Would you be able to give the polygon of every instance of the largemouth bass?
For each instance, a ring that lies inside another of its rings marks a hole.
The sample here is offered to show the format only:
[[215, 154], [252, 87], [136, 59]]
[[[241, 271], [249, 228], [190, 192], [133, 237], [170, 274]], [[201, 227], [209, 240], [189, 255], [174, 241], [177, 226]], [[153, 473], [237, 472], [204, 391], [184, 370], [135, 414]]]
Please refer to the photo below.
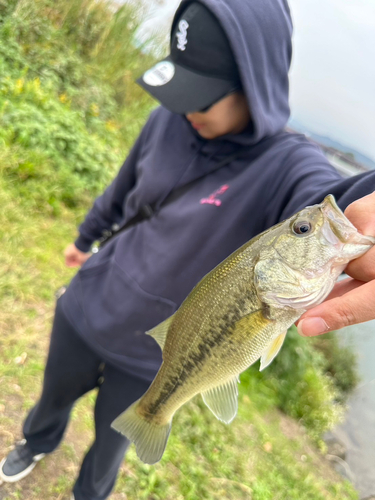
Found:
[[375, 244], [375, 238], [361, 235], [337, 206], [333, 196], [329, 194], [321, 204], [308, 207], [252, 239], [232, 254], [202, 279], [187, 297], [175, 314], [148, 332], [159, 344], [163, 350], [163, 363], [148, 391], [113, 422], [112, 426], [135, 443], [139, 459], [152, 465], [161, 459], [166, 446], [174, 413], [195, 395], [201, 393], [206, 404], [218, 419], [229, 424], [237, 414], [238, 375], [260, 358], [261, 371], [270, 364], [281, 348], [288, 329], [306, 310], [322, 302], [332, 289], [336, 280], [349, 261], [362, 255]]

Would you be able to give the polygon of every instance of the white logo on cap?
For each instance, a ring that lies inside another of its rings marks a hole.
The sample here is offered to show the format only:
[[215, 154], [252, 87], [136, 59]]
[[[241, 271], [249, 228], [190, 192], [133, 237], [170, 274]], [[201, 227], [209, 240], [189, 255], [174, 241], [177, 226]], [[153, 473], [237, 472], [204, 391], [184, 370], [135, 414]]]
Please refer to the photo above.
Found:
[[189, 27], [189, 23], [185, 20], [181, 20], [179, 23], [179, 30], [176, 35], [178, 41], [177, 46], [178, 50], [185, 51], [187, 43], [187, 30]]
[[143, 81], [147, 84], [151, 86], [161, 86], [166, 84], [171, 81], [175, 73], [175, 68], [174, 64], [168, 61], [164, 61], [157, 64], [143, 75]]

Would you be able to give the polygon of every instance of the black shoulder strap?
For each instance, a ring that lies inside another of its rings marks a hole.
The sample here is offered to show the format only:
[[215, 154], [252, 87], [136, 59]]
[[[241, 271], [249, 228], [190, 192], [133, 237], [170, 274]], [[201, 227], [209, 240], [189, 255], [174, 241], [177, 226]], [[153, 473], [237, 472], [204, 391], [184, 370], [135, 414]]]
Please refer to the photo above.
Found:
[[100, 249], [114, 237], [140, 222], [146, 219], [151, 218], [155, 211], [155, 204], [151, 205], [146, 205], [142, 206], [138, 213], [132, 218], [128, 221], [122, 226], [114, 225], [111, 230], [107, 230], [103, 232], [103, 236], [99, 240], [98, 248]]

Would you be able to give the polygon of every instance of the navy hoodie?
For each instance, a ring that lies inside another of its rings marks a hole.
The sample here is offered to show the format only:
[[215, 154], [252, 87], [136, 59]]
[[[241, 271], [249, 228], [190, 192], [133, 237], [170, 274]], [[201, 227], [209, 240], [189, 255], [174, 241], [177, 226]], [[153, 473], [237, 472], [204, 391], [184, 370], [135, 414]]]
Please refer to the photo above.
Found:
[[[201, 278], [235, 250], [255, 235], [306, 206], [320, 202], [329, 193], [334, 194], [342, 210], [351, 202], [375, 190], [375, 171], [344, 180], [328, 162], [320, 150], [303, 136], [284, 131], [289, 116], [288, 93], [288, 71], [290, 66], [292, 25], [288, 5], [282, 0], [201, 0], [220, 21], [227, 35], [237, 62], [252, 118], [252, 125], [240, 134], [223, 136], [214, 140], [203, 140], [185, 118], [160, 107], [153, 112], [114, 181], [96, 201], [80, 228], [76, 246], [83, 251], [88, 251], [92, 243], [115, 223], [122, 224], [131, 219], [145, 204], [157, 204], [155, 215], [113, 238], [101, 251], [90, 258], [76, 275], [62, 299], [65, 314], [81, 336], [102, 358], [129, 373], [147, 379], [153, 378], [161, 363], [161, 351], [156, 342], [144, 333], [174, 312]], [[228, 164], [220, 167], [224, 160], [240, 149], [242, 154]], [[189, 1], [183, 1], [179, 9], [185, 8]]]

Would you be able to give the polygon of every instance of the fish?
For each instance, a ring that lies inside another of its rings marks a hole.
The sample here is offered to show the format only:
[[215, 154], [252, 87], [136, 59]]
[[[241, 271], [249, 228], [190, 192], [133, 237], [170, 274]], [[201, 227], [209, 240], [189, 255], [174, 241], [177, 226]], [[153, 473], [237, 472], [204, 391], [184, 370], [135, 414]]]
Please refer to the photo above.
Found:
[[211, 271], [197, 284], [174, 314], [148, 332], [162, 348], [163, 362], [148, 391], [113, 421], [112, 427], [135, 443], [137, 455], [144, 463], [153, 464], [162, 459], [171, 429], [173, 415], [183, 405], [200, 393], [206, 405], [218, 419], [228, 424], [236, 417], [238, 406], [238, 389], [239, 375], [260, 358], [260, 370], [265, 369], [280, 351], [287, 331], [305, 311], [320, 303], [326, 298], [349, 261], [359, 257], [375, 245], [375, 238], [362, 235], [338, 207], [333, 196], [329, 194], [321, 204], [308, 207], [250, 240], [238, 249]]

